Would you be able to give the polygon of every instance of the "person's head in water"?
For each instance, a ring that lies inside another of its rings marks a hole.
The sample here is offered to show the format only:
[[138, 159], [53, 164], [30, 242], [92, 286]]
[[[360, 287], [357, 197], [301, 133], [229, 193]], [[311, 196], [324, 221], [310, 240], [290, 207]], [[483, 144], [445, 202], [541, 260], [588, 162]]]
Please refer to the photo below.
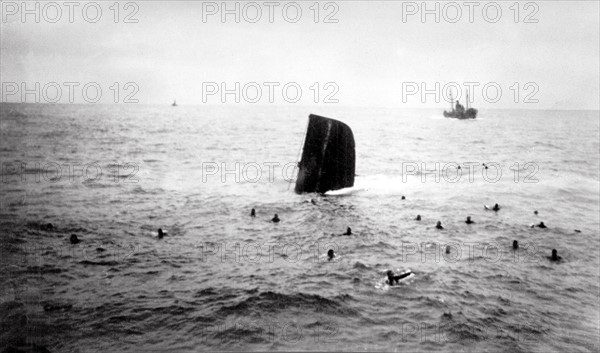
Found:
[[545, 222], [540, 222], [538, 226], [540, 228], [547, 228], [547, 226], [543, 223]]
[[471, 216], [467, 216], [467, 218], [465, 222], [468, 224], [470, 224], [475, 223], [471, 220]]
[[518, 242], [519, 241], [515, 240], [513, 242], [512, 248], [513, 246], [513, 249], [516, 249], [514, 250], [518, 249], [519, 245], [518, 246]]
[[342, 234], [345, 235], [352, 235], [352, 231], [350, 227], [347, 227], [346, 233]]
[[165, 236], [165, 234], [161, 228], [159, 228], [158, 231], [158, 238], [161, 239]]
[[446, 254], [450, 254], [451, 250], [451, 248], [448, 244], [448, 246], [446, 246], [445, 251]]
[[255, 209], [253, 208], [252, 207], [250, 215], [251, 217], [255, 217], [256, 215]]
[[76, 235], [75, 234], [71, 234], [70, 239], [70, 243], [73, 244], [78, 244], [80, 241]]
[[403, 200], [405, 200], [406, 199], [404, 195], [400, 198]]
[[328, 259], [330, 262], [335, 256], [335, 254], [333, 249], [329, 249], [327, 253]]
[[538, 211], [536, 209], [534, 212], [535, 215], [538, 215]]
[[496, 203], [493, 208], [494, 211], [498, 211], [500, 208], [498, 203]]
[[417, 218], [416, 216], [415, 220], [420, 221], [421, 221], [421, 215], [417, 215]]
[[387, 274], [389, 284], [393, 284], [393, 283], [395, 279], [394, 280], [394, 275], [393, 271], [389, 270], [388, 269]]
[[280, 222], [280, 220], [278, 216], [278, 214], [275, 214], [273, 218], [272, 217], [272, 222], [276, 223]]
[[437, 229], [444, 229], [442, 225], [441, 221], [437, 221], [436, 226]]
[[557, 250], [555, 249], [553, 249], [552, 252], [551, 260], [554, 261], [559, 261], [562, 259], [559, 255], [558, 257]]

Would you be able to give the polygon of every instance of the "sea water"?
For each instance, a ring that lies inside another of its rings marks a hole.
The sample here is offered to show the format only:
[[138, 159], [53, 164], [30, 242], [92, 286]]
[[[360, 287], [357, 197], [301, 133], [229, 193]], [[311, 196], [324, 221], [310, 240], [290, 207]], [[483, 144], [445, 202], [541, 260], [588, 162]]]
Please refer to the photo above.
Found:
[[[53, 352], [262, 350], [511, 351], [599, 351], [599, 111], [481, 110], [476, 120], [462, 121], [442, 118], [441, 110], [417, 110], [331, 107], [94, 105], [2, 104], [0, 122], [2, 175], [0, 209], [2, 346], [43, 346]], [[310, 112], [341, 120], [352, 128], [356, 143], [356, 180], [353, 188], [332, 195], [294, 194], [293, 179]], [[385, 285], [385, 272], [390, 269], [398, 273], [410, 268], [416, 276], [394, 287]], [[557, 249], [562, 262], [548, 261], [552, 249]], [[483, 206], [499, 203], [500, 212], [486, 211]], [[328, 262], [327, 249], [334, 249], [338, 257]], [[73, 246], [68, 239], [74, 233], [82, 242]], [[156, 238], [158, 227], [169, 233], [162, 239]], [[350, 226], [354, 235], [339, 236]], [[529, 227], [543, 221], [549, 228]], [[519, 250], [512, 250], [513, 239], [520, 243]], [[281, 223], [269, 222], [278, 213]], [[477, 223], [463, 223], [468, 215]], [[445, 229], [434, 228], [440, 220]], [[248, 216], [254, 207], [257, 217]]]

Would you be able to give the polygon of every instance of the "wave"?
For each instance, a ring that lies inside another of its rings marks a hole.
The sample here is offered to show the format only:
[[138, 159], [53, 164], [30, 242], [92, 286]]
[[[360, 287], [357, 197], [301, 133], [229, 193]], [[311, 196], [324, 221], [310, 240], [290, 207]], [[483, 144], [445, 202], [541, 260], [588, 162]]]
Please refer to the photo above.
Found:
[[276, 313], [285, 310], [295, 309], [299, 311], [312, 311], [324, 314], [328, 314], [350, 316], [358, 316], [358, 311], [347, 306], [342, 303], [350, 296], [339, 296], [335, 299], [330, 299], [314, 294], [306, 294], [302, 293], [292, 294], [285, 294], [268, 291], [248, 298], [236, 304], [220, 308], [215, 314], [227, 316], [231, 315], [248, 316], [253, 314], [264, 315], [271, 313]]

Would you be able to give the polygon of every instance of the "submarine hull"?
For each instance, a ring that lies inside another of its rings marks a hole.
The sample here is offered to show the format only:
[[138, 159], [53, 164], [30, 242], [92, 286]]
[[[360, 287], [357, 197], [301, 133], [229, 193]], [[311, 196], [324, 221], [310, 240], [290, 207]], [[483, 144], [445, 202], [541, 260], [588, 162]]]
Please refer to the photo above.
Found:
[[320, 193], [354, 186], [355, 170], [355, 143], [353, 133], [349, 126], [337, 120], [311, 114], [304, 143], [295, 189], [297, 194], [314, 192]]

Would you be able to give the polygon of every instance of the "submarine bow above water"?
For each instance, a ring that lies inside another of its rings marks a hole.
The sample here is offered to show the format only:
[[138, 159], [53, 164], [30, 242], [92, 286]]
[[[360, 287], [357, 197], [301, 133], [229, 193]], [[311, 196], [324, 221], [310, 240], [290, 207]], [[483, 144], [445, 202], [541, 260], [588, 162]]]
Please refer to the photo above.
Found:
[[344, 123], [337, 120], [311, 114], [309, 118], [309, 122], [303, 147], [295, 189], [297, 194], [314, 192], [322, 193], [354, 186], [355, 170], [355, 143], [353, 133], [350, 127]]

